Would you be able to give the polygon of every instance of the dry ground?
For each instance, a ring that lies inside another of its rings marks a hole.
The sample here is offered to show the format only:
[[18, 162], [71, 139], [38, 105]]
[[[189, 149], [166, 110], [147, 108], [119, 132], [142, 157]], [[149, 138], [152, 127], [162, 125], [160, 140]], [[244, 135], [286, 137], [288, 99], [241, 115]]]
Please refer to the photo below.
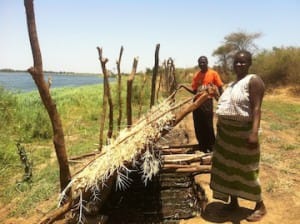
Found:
[[[293, 224], [300, 223], [300, 183], [299, 160], [300, 160], [299, 149], [281, 151], [283, 150], [274, 143], [266, 138], [266, 141], [261, 142], [262, 156], [260, 179], [262, 185], [264, 201], [267, 207], [268, 213], [260, 223], [269, 224]], [[231, 223], [235, 224], [244, 223], [248, 223], [245, 219], [255, 204], [244, 200], [239, 200], [241, 208], [233, 214], [230, 214], [226, 217], [221, 217], [217, 214], [222, 203], [212, 199], [209, 187], [209, 174], [201, 174], [196, 177], [196, 181], [204, 188], [209, 201], [206, 211], [203, 216], [187, 220], [181, 220], [181, 224], [221, 223]], [[23, 218], [11, 218], [3, 220], [8, 211], [13, 209], [13, 203], [10, 205], [0, 205], [0, 219], [5, 224], [31, 224], [38, 223], [44, 212], [49, 209], [49, 201], [46, 201], [37, 208], [34, 216]], [[281, 132], [273, 133], [267, 126], [262, 119], [263, 134], [273, 139], [280, 139], [287, 142], [295, 141], [296, 137], [300, 133], [289, 133]], [[180, 125], [180, 128], [185, 128], [189, 136], [189, 144], [196, 143], [193, 127], [192, 116], [188, 115]], [[299, 98], [288, 97], [285, 91], [281, 92], [276, 92], [276, 94], [268, 95], [266, 97], [293, 102], [300, 106]], [[292, 169], [291, 164], [296, 164]], [[58, 199], [54, 195], [53, 200]]]

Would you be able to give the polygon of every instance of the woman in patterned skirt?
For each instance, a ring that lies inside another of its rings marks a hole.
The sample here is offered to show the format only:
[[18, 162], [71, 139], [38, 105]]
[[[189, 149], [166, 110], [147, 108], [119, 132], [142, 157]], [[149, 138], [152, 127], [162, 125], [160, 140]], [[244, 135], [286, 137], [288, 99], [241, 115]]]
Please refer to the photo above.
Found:
[[256, 202], [256, 205], [252, 213], [247, 217], [247, 221], [259, 221], [266, 213], [266, 209], [261, 196], [261, 188], [258, 177], [259, 170], [260, 150], [258, 139], [258, 134], [261, 117], [261, 106], [264, 94], [265, 88], [264, 84], [260, 77], [254, 74], [247, 74], [252, 62], [252, 55], [247, 51], [242, 50], [236, 53], [233, 66], [236, 74], [236, 81], [229, 84], [219, 99], [216, 113], [218, 117], [216, 142], [214, 148], [212, 163], [211, 179], [210, 186], [213, 191], [213, 197], [227, 202], [230, 198], [230, 203], [224, 205], [225, 211], [233, 211], [239, 207], [238, 202], [238, 197]]

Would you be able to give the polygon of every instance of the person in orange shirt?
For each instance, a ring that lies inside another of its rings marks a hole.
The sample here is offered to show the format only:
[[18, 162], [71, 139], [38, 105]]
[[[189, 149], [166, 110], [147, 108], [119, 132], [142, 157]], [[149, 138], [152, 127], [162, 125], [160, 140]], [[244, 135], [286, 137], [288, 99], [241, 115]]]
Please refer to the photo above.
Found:
[[[193, 112], [193, 117], [195, 133], [199, 145], [199, 149], [204, 152], [211, 152], [213, 148], [215, 141], [215, 136], [213, 124], [213, 98], [209, 99]], [[223, 90], [223, 83], [217, 71], [214, 70], [208, 67], [208, 60], [206, 56], [200, 56], [198, 60], [198, 65], [200, 69], [194, 76], [192, 82], [192, 89], [195, 94], [205, 88], [209, 85], [213, 85], [217, 86], [220, 94], [222, 94]]]

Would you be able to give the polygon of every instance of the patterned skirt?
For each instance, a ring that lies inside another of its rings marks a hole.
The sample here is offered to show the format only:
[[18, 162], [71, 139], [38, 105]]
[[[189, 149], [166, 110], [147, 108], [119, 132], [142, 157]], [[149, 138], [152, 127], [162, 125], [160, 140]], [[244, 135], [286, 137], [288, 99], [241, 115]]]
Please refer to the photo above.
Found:
[[259, 146], [255, 149], [249, 149], [247, 146], [247, 139], [252, 128], [252, 123], [250, 122], [230, 120], [220, 117], [219, 116], [217, 127], [217, 135], [213, 153], [210, 188], [213, 190], [213, 198], [228, 201], [229, 195], [238, 197], [257, 202], [262, 200], [261, 195], [261, 189], [258, 177], [259, 169], [260, 151]]

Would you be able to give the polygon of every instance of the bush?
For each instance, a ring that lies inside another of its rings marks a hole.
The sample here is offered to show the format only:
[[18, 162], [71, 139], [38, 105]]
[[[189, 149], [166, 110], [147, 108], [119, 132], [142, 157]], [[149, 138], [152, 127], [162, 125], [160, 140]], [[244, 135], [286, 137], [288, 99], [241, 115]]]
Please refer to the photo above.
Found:
[[26, 141], [30, 141], [34, 138], [47, 139], [51, 138], [52, 134], [52, 130], [50, 121], [49, 117], [39, 96], [37, 92], [31, 92], [31, 93], [19, 95], [16, 107], [17, 109], [17, 114], [16, 119], [18, 122], [19, 138]]
[[15, 109], [14, 107], [16, 103], [16, 97], [11, 93], [7, 91], [1, 86], [0, 87], [0, 128], [6, 128], [12, 121], [15, 115]]
[[289, 47], [285, 48], [274, 48], [270, 51], [265, 50], [253, 58], [253, 64], [251, 68], [251, 72], [255, 73], [261, 76], [267, 86], [270, 85], [272, 86], [277, 85], [286, 85], [290, 84], [295, 85], [300, 84], [300, 48], [294, 47]]

